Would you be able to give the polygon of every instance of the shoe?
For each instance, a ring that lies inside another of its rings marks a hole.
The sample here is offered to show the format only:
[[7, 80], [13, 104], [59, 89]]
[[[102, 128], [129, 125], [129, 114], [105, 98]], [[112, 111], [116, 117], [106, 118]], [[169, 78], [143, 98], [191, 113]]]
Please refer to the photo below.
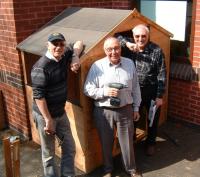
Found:
[[148, 145], [146, 149], [146, 155], [151, 156], [155, 154], [155, 145]]
[[102, 177], [111, 177], [111, 173], [107, 173]]
[[130, 175], [132, 176], [129, 177], [143, 177], [141, 173], [140, 172], [136, 172]]

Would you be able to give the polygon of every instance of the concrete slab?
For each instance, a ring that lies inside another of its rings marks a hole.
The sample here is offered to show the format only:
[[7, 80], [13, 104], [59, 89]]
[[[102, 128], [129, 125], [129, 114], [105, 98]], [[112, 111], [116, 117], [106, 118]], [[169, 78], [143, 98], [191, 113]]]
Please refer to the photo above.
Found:
[[[178, 121], [168, 121], [159, 128], [159, 136], [157, 139], [156, 151], [157, 151], [155, 155], [151, 157], [147, 157], [144, 153], [144, 141], [137, 144], [135, 149], [136, 151], [136, 160], [138, 168], [142, 171], [144, 177], [199, 177], [200, 173], [199, 169], [200, 165], [200, 127], [192, 125]], [[22, 141], [21, 144], [20, 154], [21, 172], [21, 177], [42, 177], [43, 172], [40, 153], [41, 153], [39, 146], [31, 141]], [[114, 159], [115, 169], [112, 176], [119, 177], [128, 177], [124, 171], [120, 155]], [[102, 177], [101, 166], [95, 170], [89, 174], [82, 174], [81, 171], [77, 170], [77, 174], [86, 177]], [[5, 177], [4, 161], [2, 147], [2, 140], [0, 143], [0, 177]], [[6, 134], [13, 134], [13, 131], [9, 130], [1, 131], [0, 134], [1, 139]], [[57, 158], [57, 163], [59, 163], [59, 158]]]

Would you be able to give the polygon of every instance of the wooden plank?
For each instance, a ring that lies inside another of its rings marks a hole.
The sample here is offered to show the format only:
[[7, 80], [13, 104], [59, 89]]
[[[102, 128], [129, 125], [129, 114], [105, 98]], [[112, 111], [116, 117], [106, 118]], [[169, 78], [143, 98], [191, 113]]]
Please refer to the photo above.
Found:
[[13, 177], [20, 177], [20, 140], [18, 139], [16, 140], [15, 141], [11, 143], [12, 154], [12, 158], [13, 172]]
[[23, 69], [24, 77], [24, 83], [27, 84], [28, 83], [27, 78], [27, 73], [28, 73], [26, 69], [27, 65], [26, 67], [26, 62], [24, 54], [24, 52], [21, 52], [21, 56]]
[[27, 85], [25, 86], [26, 90], [26, 93], [28, 106], [29, 114], [29, 119], [31, 127], [31, 132], [33, 141], [39, 144], [40, 144], [39, 132], [38, 134], [38, 132], [32, 116], [32, 87], [31, 87]]
[[4, 157], [5, 165], [6, 173], [6, 177], [13, 177], [12, 163], [11, 148], [10, 143], [10, 139], [11, 138], [7, 137], [3, 139], [3, 143]]
[[136, 142], [138, 142], [142, 140], [142, 139], [146, 137], [147, 133], [146, 130], [144, 130], [137, 128], [136, 131]]
[[24, 77], [25, 84], [30, 85], [31, 85], [31, 75], [30, 75], [32, 67], [36, 61], [40, 58], [40, 56], [24, 52], [21, 52], [22, 62]]

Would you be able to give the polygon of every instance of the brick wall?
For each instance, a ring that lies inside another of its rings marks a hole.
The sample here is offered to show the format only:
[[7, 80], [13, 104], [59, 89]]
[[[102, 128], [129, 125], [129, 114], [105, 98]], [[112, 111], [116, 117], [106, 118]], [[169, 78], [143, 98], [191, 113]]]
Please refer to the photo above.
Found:
[[17, 44], [26, 38], [51, 19], [58, 14], [64, 9], [71, 6], [85, 7], [118, 8], [122, 8], [126, 9], [129, 8], [130, 4], [128, 0], [85, 0], [19, 0], [1, 0], [0, 3], [0, 91], [1, 89], [4, 97], [7, 121], [8, 125], [13, 128], [17, 130], [27, 137], [30, 137], [30, 127], [29, 123], [27, 105], [25, 95], [23, 76], [22, 65], [19, 53], [15, 48]]
[[17, 34], [15, 30], [16, 29], [15, 22], [15, 18], [13, 12], [13, 2], [10, 0], [2, 0], [0, 3], [0, 88], [2, 91], [4, 98], [5, 105], [5, 110], [7, 117], [7, 123], [12, 127], [20, 131], [27, 136], [29, 135], [29, 123], [27, 118], [27, 114], [26, 103], [24, 93], [24, 87], [23, 85], [21, 65], [19, 58], [18, 53], [15, 49], [17, 42], [16, 36]]
[[193, 58], [192, 63], [193, 61], [193, 66], [196, 67], [200, 68], [200, 22], [199, 24], [200, 16], [200, 1], [196, 1], [193, 3], [197, 3], [195, 4], [196, 8], [196, 9], [194, 13], [195, 18], [194, 21], [195, 21], [194, 28], [194, 41], [193, 43], [194, 47], [193, 54]]
[[173, 79], [175, 80], [170, 80], [169, 89], [169, 101], [168, 99], [169, 108], [168, 112], [170, 116], [171, 117], [183, 120], [189, 122], [193, 123], [198, 124], [200, 125], [200, 83], [196, 82], [190, 82], [178, 80]]
[[192, 56], [190, 56], [190, 61], [192, 66], [192, 70], [190, 72], [194, 73], [196, 75], [195, 79], [191, 80], [190, 82], [171, 78], [170, 80], [169, 87], [169, 100], [168, 102], [169, 106], [168, 115], [171, 117], [179, 119], [200, 125], [200, 71], [200, 22], [199, 24], [200, 18], [200, 1], [193, 1], [194, 4], [193, 9], [193, 19], [192, 32], [194, 35], [194, 39], [192, 36], [191, 41], [191, 46], [193, 49], [192, 53], [191, 51]]
[[112, 2], [112, 8], [117, 9], [133, 9], [132, 6], [132, 2], [128, 0], [116, 0]]

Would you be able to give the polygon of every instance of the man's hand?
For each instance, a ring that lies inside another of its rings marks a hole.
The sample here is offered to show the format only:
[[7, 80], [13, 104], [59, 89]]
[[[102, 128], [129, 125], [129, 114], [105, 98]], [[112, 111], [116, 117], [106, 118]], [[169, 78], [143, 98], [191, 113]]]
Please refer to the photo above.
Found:
[[45, 132], [49, 135], [54, 135], [55, 133], [55, 126], [54, 121], [51, 117], [51, 119], [45, 119], [45, 122], [46, 124], [44, 128]]
[[119, 92], [119, 89], [113, 88], [108, 87], [108, 89], [107, 87], [104, 91], [104, 95], [106, 96], [113, 97], [117, 97]]
[[44, 98], [40, 98], [42, 99], [35, 99], [37, 105], [43, 117], [45, 122], [44, 131], [48, 134], [54, 134], [55, 132], [55, 124], [53, 119], [52, 118], [47, 106], [46, 99]]
[[129, 42], [126, 42], [127, 49], [128, 47], [129, 49], [130, 50], [134, 52], [140, 51], [139, 50], [139, 49], [137, 45], [137, 44]]
[[[80, 67], [79, 59], [76, 55], [75, 57], [73, 57], [70, 67], [71, 67], [71, 71], [74, 71], [72, 72], [77, 73]], [[76, 56], [76, 60], [75, 58]]]
[[139, 112], [133, 112], [133, 120], [136, 122], [139, 120], [140, 116]]

